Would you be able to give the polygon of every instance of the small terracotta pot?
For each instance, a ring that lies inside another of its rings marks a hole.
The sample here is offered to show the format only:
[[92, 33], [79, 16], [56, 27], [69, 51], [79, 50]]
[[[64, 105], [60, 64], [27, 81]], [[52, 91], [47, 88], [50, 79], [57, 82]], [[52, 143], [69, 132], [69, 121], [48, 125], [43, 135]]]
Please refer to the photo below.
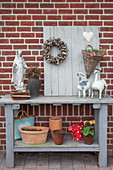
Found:
[[55, 144], [59, 145], [63, 144], [64, 137], [65, 133], [65, 130], [63, 129], [61, 130], [54, 130], [53, 132], [54, 136], [54, 140]]
[[53, 131], [56, 130], [61, 130], [62, 128], [62, 118], [60, 117], [50, 117], [49, 120], [49, 125], [50, 131], [52, 138], [54, 138]]
[[84, 142], [84, 143], [89, 145], [93, 143], [93, 136], [90, 134], [86, 136], [83, 136]]
[[[46, 142], [49, 129], [48, 127], [44, 127], [34, 126], [29, 126], [27, 127], [23, 127], [18, 130], [20, 131], [22, 138], [22, 142], [28, 144], [41, 144]], [[35, 129], [40, 131], [25, 131], [21, 129]]]

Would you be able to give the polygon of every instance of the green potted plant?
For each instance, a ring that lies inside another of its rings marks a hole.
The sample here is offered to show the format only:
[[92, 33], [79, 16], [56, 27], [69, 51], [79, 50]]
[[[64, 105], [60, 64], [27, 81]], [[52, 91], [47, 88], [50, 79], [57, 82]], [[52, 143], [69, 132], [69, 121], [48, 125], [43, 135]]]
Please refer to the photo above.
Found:
[[84, 121], [84, 125], [86, 126], [82, 127], [81, 133], [82, 132], [83, 133], [83, 137], [85, 145], [86, 144], [92, 144], [93, 142], [93, 138], [95, 133], [94, 132], [94, 128], [91, 126], [95, 124], [95, 120], [86, 121], [88, 120]]
[[26, 70], [26, 72], [28, 75], [29, 79], [27, 83], [30, 94], [31, 97], [34, 98], [38, 96], [40, 88], [41, 88], [41, 81], [39, 79], [40, 73], [41, 75], [41, 70], [37, 67], [30, 67], [30, 68]]

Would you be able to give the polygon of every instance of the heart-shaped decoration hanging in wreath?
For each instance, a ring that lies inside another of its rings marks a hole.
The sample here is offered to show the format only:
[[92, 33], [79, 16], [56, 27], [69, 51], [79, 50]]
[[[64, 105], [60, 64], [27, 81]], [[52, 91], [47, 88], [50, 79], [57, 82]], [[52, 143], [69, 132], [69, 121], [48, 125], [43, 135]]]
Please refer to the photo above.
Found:
[[[43, 47], [43, 57], [50, 63], [58, 65], [63, 62], [63, 61], [66, 57], [67, 55], [67, 51], [68, 51], [66, 43], [63, 42], [63, 40], [62, 42], [60, 38], [51, 38], [47, 40], [46, 40]], [[59, 52], [58, 56], [55, 57], [51, 55], [50, 51], [51, 47], [54, 47], [52, 46], [57, 46], [59, 48], [60, 54]]]

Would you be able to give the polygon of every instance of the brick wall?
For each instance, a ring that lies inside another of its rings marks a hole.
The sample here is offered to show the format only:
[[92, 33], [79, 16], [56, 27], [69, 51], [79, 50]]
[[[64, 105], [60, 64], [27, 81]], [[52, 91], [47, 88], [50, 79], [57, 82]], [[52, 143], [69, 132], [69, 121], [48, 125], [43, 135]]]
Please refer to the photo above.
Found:
[[[0, 90], [0, 97], [10, 92], [10, 90], [13, 90], [13, 86], [11, 84], [11, 77], [12, 67], [13, 61], [18, 49], [21, 49], [23, 52], [23, 56], [28, 66], [39, 66], [42, 71], [41, 78], [42, 84], [40, 93], [43, 94], [44, 88], [44, 60], [42, 56], [43, 34], [43, 27], [46, 26], [98, 26], [100, 29], [99, 38], [100, 36], [100, 45], [107, 49], [106, 54], [104, 58], [101, 62], [102, 71], [101, 74], [101, 78], [105, 78], [108, 84], [108, 89], [107, 93], [113, 97], [113, 67], [113, 27], [113, 0], [0, 0], [0, 27]], [[72, 116], [81, 115], [84, 119], [93, 118], [93, 111], [91, 106], [87, 105], [76, 106], [70, 105], [55, 106], [51, 105], [41, 105], [36, 107], [32, 107], [28, 105], [29, 106], [22, 106], [23, 109], [27, 110], [30, 114], [34, 113], [36, 115], [35, 124], [38, 125], [48, 125], [48, 118], [51, 116], [58, 115], [63, 117], [63, 127], [68, 127]], [[113, 117], [112, 106], [110, 105], [108, 109], [108, 151], [112, 151], [110, 150], [113, 149]], [[4, 108], [2, 105], [0, 112], [0, 150], [5, 150], [5, 125], [5, 117]], [[24, 82], [27, 83], [27, 77]]]

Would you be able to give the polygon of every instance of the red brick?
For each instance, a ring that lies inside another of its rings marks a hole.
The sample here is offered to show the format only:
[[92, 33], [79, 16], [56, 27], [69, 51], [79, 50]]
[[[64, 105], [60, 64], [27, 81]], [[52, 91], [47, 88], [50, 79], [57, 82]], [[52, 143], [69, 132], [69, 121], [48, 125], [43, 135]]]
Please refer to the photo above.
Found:
[[113, 26], [113, 21], [109, 22], [111, 21], [105, 21], [104, 24], [106, 26]]
[[72, 116], [72, 104], [68, 104], [68, 115], [71, 116]]
[[12, 45], [0, 45], [0, 49], [12, 49]]
[[42, 10], [38, 9], [32, 9], [34, 10], [29, 9], [28, 12], [28, 14], [42, 14]]
[[111, 9], [105, 9], [104, 12], [106, 14], [113, 14], [113, 10]]
[[26, 2], [28, 0], [12, 0], [15, 2]]
[[113, 27], [102, 27], [101, 26], [100, 31], [108, 31], [112, 32], [113, 31]]
[[113, 8], [113, 4], [111, 3], [102, 3], [101, 6], [101, 8]]
[[4, 26], [4, 21], [0, 21], [0, 26]]
[[59, 24], [59, 26], [72, 26], [72, 21], [60, 21]]
[[0, 78], [9, 78], [9, 74], [0, 74]]
[[34, 21], [22, 21], [21, 24], [23, 26], [34, 26]]
[[113, 43], [113, 39], [102, 39], [101, 38], [100, 43]]
[[93, 3], [89, 4], [86, 4], [86, 8], [99, 8], [99, 4], [97, 3]]
[[50, 15], [52, 16], [48, 16], [48, 20], [61, 20], [61, 16], [57, 15], [58, 16], [54, 16]]
[[0, 43], [4, 43], [2, 44], [6, 43], [9, 43], [9, 40], [7, 39], [0, 39]]
[[67, 104], [63, 104], [63, 116], [67, 116]]
[[35, 61], [35, 57], [27, 56], [29, 57], [24, 57], [25, 61]]
[[102, 26], [102, 22], [100, 21], [89, 21], [89, 25], [92, 26]]
[[82, 2], [96, 2], [96, 0], [82, 0]]
[[99, 16], [97, 15], [86, 15], [85, 18], [87, 20], [99, 20]]
[[80, 0], [67, 0], [67, 2], [80, 2]]
[[14, 9], [13, 12], [15, 14], [27, 14], [27, 10], [19, 9]]
[[85, 115], [90, 115], [90, 107], [87, 103], [85, 106]]
[[11, 10], [6, 10], [8, 9], [4, 10], [6, 9], [0, 9], [0, 14], [11, 14]]
[[13, 63], [3, 63], [3, 67], [12, 67]]
[[57, 26], [57, 22], [52, 21], [54, 22], [45, 21], [44, 24], [44, 26]]
[[24, 39], [10, 39], [10, 43], [24, 43]]
[[11, 15], [2, 15], [2, 20], [15, 20], [17, 18], [15, 16]]
[[113, 72], [113, 68], [106, 68], [105, 67], [104, 72]]
[[6, 135], [4, 134], [0, 134], [0, 138], [3, 139], [7, 138], [6, 137]]
[[6, 21], [6, 25], [9, 26], [19, 26], [19, 22], [17, 21]]
[[38, 121], [49, 121], [49, 117], [38, 117]]
[[37, 39], [25, 39], [25, 43], [39, 43], [39, 40]]
[[16, 52], [14, 51], [2, 51], [2, 55], [16, 55]]
[[40, 115], [43, 116], [44, 114], [44, 105], [42, 103], [40, 106]]
[[19, 37], [19, 33], [6, 33], [6, 37]]
[[42, 2], [42, 0], [28, 0], [28, 2]]
[[107, 67], [107, 63], [105, 62], [101, 62], [100, 65], [102, 67]]
[[39, 4], [38, 3], [32, 4], [34, 3], [26, 3], [25, 6], [25, 8], [38, 8], [39, 6]]
[[74, 14], [87, 14], [88, 12], [88, 10], [86, 9], [75, 9], [74, 12]]
[[42, 26], [42, 22], [40, 21], [36, 21], [36, 26]]
[[14, 3], [4, 3], [3, 5], [2, 3], [2, 8], [16, 8], [16, 4]]
[[82, 105], [84, 104], [80, 105], [80, 115], [84, 115], [84, 105]]
[[53, 2], [65, 2], [65, 0], [50, 0]]
[[17, 3], [17, 8], [23, 8], [23, 4], [19, 3], [18, 5]]
[[32, 27], [32, 31], [41, 32], [43, 32], [43, 27]]
[[57, 14], [57, 10], [53, 9], [44, 9], [43, 12], [45, 14]]
[[71, 4], [70, 3], [70, 8], [84, 8], [84, 4], [80, 4], [82, 3], [78, 4], [80, 3], [76, 4], [78, 3], [74, 4], [75, 3]]
[[84, 15], [79, 15], [78, 18], [78, 20], [84, 20]]
[[25, 55], [31, 55], [31, 51], [22, 51], [22, 54]]
[[22, 32], [31, 32], [31, 27], [17, 27], [17, 31]]
[[76, 26], [87, 26], [87, 21], [75, 21], [74, 24]]
[[16, 28], [14, 27], [2, 27], [2, 31], [5, 32], [15, 32], [16, 30]]
[[34, 37], [34, 33], [21, 33], [21, 37]]
[[31, 15], [18, 15], [17, 18], [17, 20], [31, 20]]
[[78, 106], [74, 106], [74, 115], [78, 115]]
[[55, 4], [55, 8], [69, 8], [69, 4], [67, 3], [61, 4], [63, 3], [58, 3], [60, 4]]
[[63, 15], [63, 20], [76, 20], [76, 15], [65, 15], [64, 17]]
[[0, 80], [0, 84], [11, 84], [11, 80]]
[[4, 33], [0, 33], [0, 37], [4, 37]]
[[36, 37], [43, 37], [43, 33], [36, 33]]
[[43, 47], [40, 45], [29, 45], [29, 49], [41, 49]]
[[31, 17], [33, 18], [31, 19], [36, 20], [46, 20], [46, 15], [36, 15]]
[[42, 57], [37, 57], [37, 61], [43, 61], [45, 59]]
[[111, 15], [102, 15], [101, 18], [101, 20], [113, 20], [113, 16]]
[[14, 49], [27, 49], [27, 45], [14, 45]]
[[41, 3], [40, 6], [40, 8], [54, 8], [54, 4], [52, 3]]
[[0, 0], [0, 2], [11, 2], [11, 0]]
[[98, 10], [93, 9], [95, 10], [91, 9], [89, 10], [89, 14], [103, 14], [103, 10], [98, 9]]
[[0, 57], [0, 61], [5, 61], [5, 57], [1, 56]]

